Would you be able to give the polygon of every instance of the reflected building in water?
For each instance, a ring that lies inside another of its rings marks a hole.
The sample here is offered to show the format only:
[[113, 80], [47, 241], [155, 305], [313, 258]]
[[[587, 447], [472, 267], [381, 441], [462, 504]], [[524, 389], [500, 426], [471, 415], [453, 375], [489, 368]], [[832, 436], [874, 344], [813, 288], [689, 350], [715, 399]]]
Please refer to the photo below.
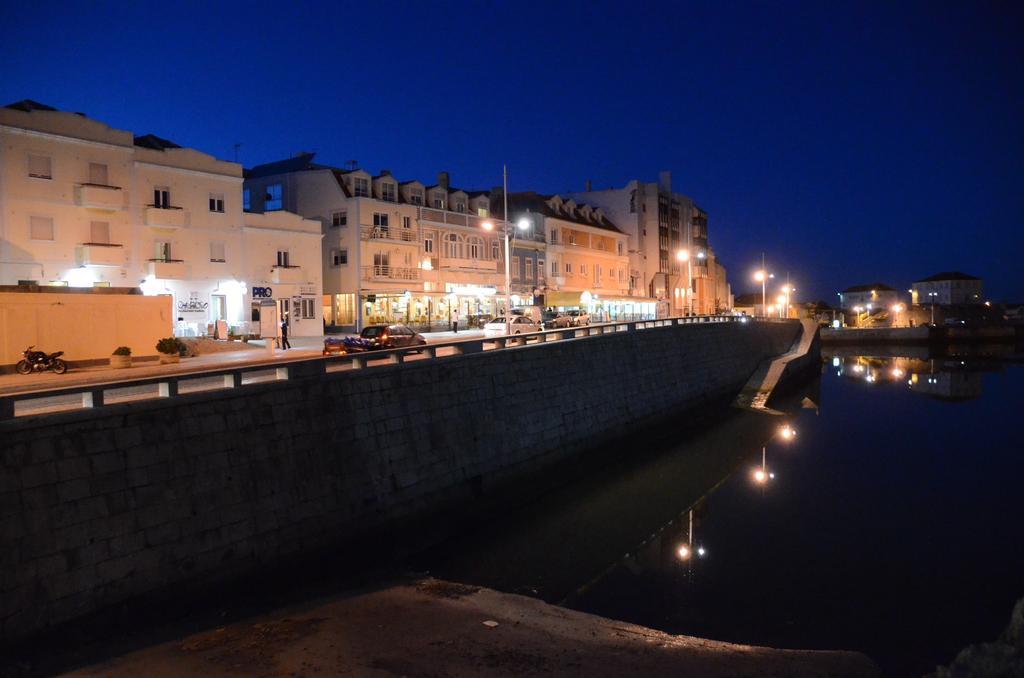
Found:
[[912, 392], [944, 400], [969, 400], [979, 397], [982, 392], [982, 373], [993, 369], [992, 365], [982, 362], [944, 358], [930, 358], [920, 354], [913, 357], [856, 355], [838, 355], [826, 356], [826, 370], [829, 364], [837, 376], [870, 384], [893, 384], [909, 388]]

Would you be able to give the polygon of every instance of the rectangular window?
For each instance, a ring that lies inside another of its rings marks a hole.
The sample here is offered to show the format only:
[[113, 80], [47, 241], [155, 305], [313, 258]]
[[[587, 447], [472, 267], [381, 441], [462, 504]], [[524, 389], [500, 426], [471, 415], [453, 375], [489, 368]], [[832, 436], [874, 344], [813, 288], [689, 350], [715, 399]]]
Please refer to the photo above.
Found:
[[456, 203], [455, 207], [455, 211], [462, 213], [466, 212], [466, 203], [461, 201], [460, 201]]
[[525, 276], [524, 276], [527, 281], [534, 281], [534, 260], [529, 258], [525, 260]]
[[108, 168], [106, 164], [98, 163], [89, 163], [89, 183], [97, 185], [106, 186], [108, 185]]
[[384, 229], [387, 229], [389, 225], [389, 216], [387, 213], [383, 213], [375, 212], [373, 215], [373, 225], [376, 227], [380, 227]]
[[369, 181], [364, 177], [354, 177], [354, 195], [357, 197], [369, 197]]
[[301, 319], [315, 319], [315, 299], [303, 298], [301, 301]]
[[277, 267], [289, 267], [289, 251], [285, 250], [277, 250]]
[[587, 268], [586, 264], [581, 263], [579, 266], [579, 271], [580, 275], [585, 276], [587, 275]]
[[411, 204], [422, 205], [423, 203], [423, 195], [421, 191], [417, 189], [412, 192], [410, 198], [411, 196]]
[[515, 280], [519, 280], [521, 276], [520, 273], [520, 258], [517, 256], [513, 256], [511, 259], [511, 277]]
[[383, 183], [382, 186], [382, 199], [386, 201], [395, 202], [396, 200], [396, 188], [395, 184], [389, 183]]
[[566, 233], [566, 240], [568, 244], [572, 245], [576, 245], [576, 234], [573, 230]]
[[602, 276], [602, 268], [599, 264], [595, 264], [594, 269], [594, 279], [595, 283], [599, 283]]
[[542, 259], [538, 259], [537, 264], [537, 268], [538, 278], [543, 278], [545, 270], [545, 261]]
[[445, 198], [439, 195], [435, 195], [432, 200], [432, 204], [434, 208], [443, 209], [445, 208]]
[[273, 211], [283, 209], [283, 199], [282, 184], [274, 184], [267, 186], [266, 190], [264, 206], [264, 211]]
[[558, 266], [558, 262], [556, 261], [552, 261], [551, 264], [551, 275], [554, 276], [558, 276], [559, 271]]
[[557, 228], [551, 228], [550, 233], [550, 237], [549, 242], [554, 244], [558, 242], [558, 232]]
[[498, 241], [493, 241], [491, 247], [492, 259], [496, 261], [500, 259], [500, 249]]
[[486, 218], [489, 214], [488, 209], [483, 207], [478, 207], [477, 210], [478, 216]]
[[28, 176], [43, 179], [52, 179], [52, 157], [30, 154], [28, 157]]
[[572, 267], [571, 262], [566, 262], [565, 265], [565, 272], [568, 276], [572, 274]]
[[344, 210], [340, 211], [335, 211], [331, 213], [331, 223], [332, 227], [342, 227], [347, 225], [347, 211]]
[[402, 219], [402, 224], [403, 228], [408, 229], [412, 228], [411, 227], [411, 218], [408, 216], [403, 216]]
[[159, 261], [171, 261], [171, 245], [169, 242], [159, 241], [154, 241], [154, 260]]
[[34, 240], [55, 241], [54, 232], [54, 226], [53, 219], [49, 217], [41, 217], [33, 216], [29, 218], [30, 225], [30, 239]]
[[224, 198], [223, 194], [215, 194], [211, 193], [209, 196], [209, 212], [224, 213]]
[[331, 262], [332, 266], [337, 267], [347, 265], [348, 262], [347, 249], [333, 249], [331, 255]]
[[154, 187], [154, 201], [152, 205], [154, 207], [165, 209], [170, 208], [169, 192], [169, 188], [156, 186], [158, 187]]
[[210, 242], [210, 261], [221, 263], [226, 262], [225, 249], [225, 244], [222, 242]]
[[624, 248], [623, 243], [619, 242], [617, 245], [617, 254], [622, 257]]
[[624, 269], [618, 269], [618, 279], [620, 283], [624, 283], [625, 273]]
[[99, 221], [90, 221], [90, 236], [89, 243], [98, 244], [110, 244], [110, 226], [109, 222]]
[[424, 236], [424, 252], [429, 254], [434, 252], [434, 233], [429, 233]]
[[243, 211], [250, 211], [250, 189], [246, 188], [247, 189], [243, 189]]

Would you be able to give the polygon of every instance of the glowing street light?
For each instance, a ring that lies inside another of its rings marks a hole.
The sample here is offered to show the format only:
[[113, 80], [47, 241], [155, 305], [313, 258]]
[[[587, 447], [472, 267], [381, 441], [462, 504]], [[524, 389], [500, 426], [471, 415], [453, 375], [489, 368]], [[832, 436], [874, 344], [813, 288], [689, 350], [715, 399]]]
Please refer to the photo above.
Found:
[[[508, 176], [507, 165], [503, 165], [503, 186], [504, 212], [503, 227], [505, 262], [505, 300], [506, 304], [505, 313], [506, 335], [511, 335], [511, 281], [510, 258], [511, 241], [515, 236], [510, 226], [508, 210]], [[518, 221], [516, 225], [519, 230], [527, 230], [531, 224], [530, 220], [524, 217]], [[495, 230], [495, 224], [491, 221], [483, 221], [480, 227], [487, 231]]]
[[688, 513], [688, 527], [687, 542], [678, 547], [676, 553], [681, 560], [688, 561], [695, 552], [698, 557], [704, 557], [707, 552], [705, 548], [699, 545], [694, 549], [694, 513], [692, 508]]

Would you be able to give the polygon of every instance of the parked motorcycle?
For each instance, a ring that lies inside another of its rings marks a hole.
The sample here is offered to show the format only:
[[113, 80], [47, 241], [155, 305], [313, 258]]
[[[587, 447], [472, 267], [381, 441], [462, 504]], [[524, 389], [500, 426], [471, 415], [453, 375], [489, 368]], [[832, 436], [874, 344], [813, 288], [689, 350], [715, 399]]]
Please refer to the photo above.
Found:
[[60, 358], [64, 353], [63, 351], [48, 354], [42, 351], [33, 351], [34, 346], [29, 346], [23, 353], [24, 358], [16, 364], [16, 371], [21, 374], [29, 374], [35, 372], [41, 372], [50, 370], [57, 374], [64, 374], [68, 369], [65, 361]]

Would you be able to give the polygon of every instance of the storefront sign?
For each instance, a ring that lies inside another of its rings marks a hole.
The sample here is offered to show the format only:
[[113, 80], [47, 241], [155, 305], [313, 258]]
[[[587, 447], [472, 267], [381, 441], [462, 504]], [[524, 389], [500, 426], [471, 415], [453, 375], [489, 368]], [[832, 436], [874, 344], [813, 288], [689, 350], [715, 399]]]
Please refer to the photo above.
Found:
[[177, 310], [177, 318], [186, 322], [205, 322], [207, 317], [209, 302], [201, 300], [198, 292], [192, 291], [188, 299], [179, 299], [176, 306]]
[[458, 284], [446, 284], [446, 292], [460, 296], [491, 296], [496, 294], [496, 288], [492, 286], [459, 285]]
[[253, 298], [268, 298], [268, 299], [273, 297], [272, 288], [270, 287], [252, 287], [252, 294]]

